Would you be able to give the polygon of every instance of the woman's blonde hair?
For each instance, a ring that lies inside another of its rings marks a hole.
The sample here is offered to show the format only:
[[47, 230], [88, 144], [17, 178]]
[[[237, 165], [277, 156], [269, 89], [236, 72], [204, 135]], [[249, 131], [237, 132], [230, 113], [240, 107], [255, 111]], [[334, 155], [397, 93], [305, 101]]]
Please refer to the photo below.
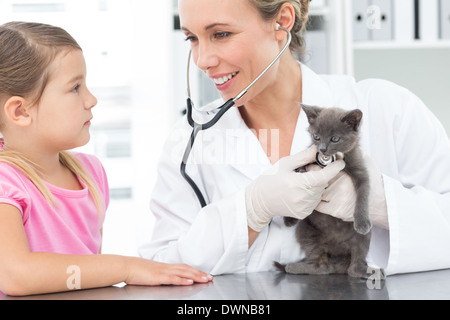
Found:
[[296, 17], [294, 25], [291, 31], [292, 37], [292, 41], [290, 47], [291, 51], [298, 55], [300, 57], [304, 54], [305, 46], [305, 42], [302, 34], [303, 34], [306, 28], [309, 17], [309, 6], [310, 0], [248, 0], [258, 11], [263, 19], [269, 21], [275, 19], [281, 8], [284, 3], [290, 3], [294, 8]]
[[[50, 65], [57, 55], [68, 50], [82, 50], [73, 37], [61, 28], [39, 23], [17, 22], [11, 22], [0, 26], [0, 102], [4, 102], [10, 97], [17, 96], [32, 99], [34, 105], [37, 105], [48, 82]], [[6, 145], [0, 153], [0, 161], [14, 166], [23, 172], [37, 188], [49, 203], [56, 205], [53, 196], [47, 186], [40, 177], [39, 168], [22, 154], [8, 149], [6, 140]], [[100, 212], [105, 208], [97, 185], [87, 172], [71, 153], [65, 151], [60, 153], [60, 162], [83, 181], [88, 188]], [[0, 118], [0, 133], [4, 125], [3, 119]]]

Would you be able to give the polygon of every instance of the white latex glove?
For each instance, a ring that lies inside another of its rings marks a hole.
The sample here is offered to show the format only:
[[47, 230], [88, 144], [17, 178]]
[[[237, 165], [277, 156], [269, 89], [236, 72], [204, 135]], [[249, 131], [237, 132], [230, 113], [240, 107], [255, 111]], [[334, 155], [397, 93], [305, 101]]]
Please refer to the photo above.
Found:
[[[322, 200], [317, 207], [316, 210], [322, 213], [327, 214], [348, 222], [353, 222], [353, 214], [355, 209], [356, 195], [355, 189], [350, 177], [346, 173], [341, 172], [331, 181], [329, 186], [325, 190], [322, 195]], [[364, 160], [369, 173], [370, 183], [369, 210], [369, 217], [373, 224], [386, 229], [389, 228], [388, 222], [387, 209], [384, 186], [382, 175], [377, 166], [372, 158], [365, 156]], [[308, 168], [308, 170], [317, 170], [317, 168]]]
[[345, 167], [345, 163], [341, 160], [336, 161], [325, 168], [321, 170], [301, 173], [294, 171], [298, 168], [303, 167], [315, 161], [317, 150], [316, 145], [296, 155], [287, 157], [282, 159], [259, 177], [251, 184], [246, 188], [246, 202], [248, 226], [256, 232], [261, 232], [265, 226], [269, 224], [273, 217], [278, 216], [285, 216], [299, 219], [303, 219], [310, 215], [321, 201], [322, 193], [328, 185], [329, 181], [336, 177], [339, 172]]

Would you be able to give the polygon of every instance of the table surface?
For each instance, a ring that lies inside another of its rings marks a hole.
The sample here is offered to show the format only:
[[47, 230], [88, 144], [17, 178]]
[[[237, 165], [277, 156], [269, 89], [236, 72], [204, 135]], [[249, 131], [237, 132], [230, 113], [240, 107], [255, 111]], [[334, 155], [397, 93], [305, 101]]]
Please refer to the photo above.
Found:
[[192, 300], [304, 300], [308, 299], [321, 300], [386, 300], [390, 299], [423, 300], [450, 300], [450, 269], [429, 272], [393, 275], [381, 282], [352, 279], [344, 275], [328, 275], [320, 276], [298, 275], [291, 275], [278, 272], [270, 272], [224, 275], [215, 277], [213, 282], [206, 284], [197, 284], [187, 287], [166, 286], [150, 287], [128, 286], [117, 286], [105, 288], [34, 296], [18, 298], [0, 295], [0, 300], [34, 299], [39, 300]]

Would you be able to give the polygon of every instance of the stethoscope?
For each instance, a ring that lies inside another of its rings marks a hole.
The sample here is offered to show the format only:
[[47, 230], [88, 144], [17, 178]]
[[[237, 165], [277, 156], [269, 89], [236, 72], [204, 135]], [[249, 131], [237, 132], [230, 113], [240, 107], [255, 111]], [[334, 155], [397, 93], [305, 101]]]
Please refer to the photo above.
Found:
[[187, 70], [187, 86], [188, 90], [187, 107], [187, 117], [188, 123], [192, 126], [193, 130], [183, 156], [180, 169], [181, 174], [193, 189], [200, 203], [202, 208], [206, 206], [206, 202], [201, 191], [193, 180], [186, 172], [186, 165], [197, 135], [201, 131], [206, 130], [214, 126], [229, 109], [240, 99], [247, 93], [249, 89], [253, 87], [269, 70], [280, 58], [288, 48], [292, 40], [292, 36], [289, 30], [281, 26], [277, 22], [276, 29], [277, 31], [281, 29], [288, 34], [288, 41], [280, 52], [263, 72], [247, 87], [234, 98], [230, 99], [216, 110], [219, 110], [215, 116], [209, 122], [202, 124], [197, 123], [193, 120], [192, 113], [193, 104], [191, 99], [189, 75], [191, 56], [191, 50], [189, 54]]

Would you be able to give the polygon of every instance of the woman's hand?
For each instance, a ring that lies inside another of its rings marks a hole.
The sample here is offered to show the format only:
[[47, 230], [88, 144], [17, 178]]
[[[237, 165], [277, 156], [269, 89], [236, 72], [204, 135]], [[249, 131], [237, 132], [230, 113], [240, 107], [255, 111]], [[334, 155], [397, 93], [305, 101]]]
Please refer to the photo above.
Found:
[[181, 264], [167, 264], [139, 258], [130, 258], [128, 264], [129, 274], [125, 282], [129, 285], [144, 285], [148, 286], [167, 285], [191, 285], [195, 283], [206, 283], [212, 281], [213, 277], [197, 269], [187, 265]]
[[256, 232], [261, 232], [264, 227], [269, 224], [272, 218], [276, 216], [284, 216], [299, 219], [303, 219], [310, 215], [321, 201], [323, 192], [331, 180], [336, 177], [341, 170], [345, 167], [345, 163], [341, 160], [336, 161], [320, 171], [298, 172], [295, 170], [314, 162], [317, 152], [317, 147], [313, 146], [308, 149], [296, 155], [287, 157], [282, 159], [259, 177], [246, 189], [246, 202], [248, 226]]
[[[324, 190], [321, 200], [316, 209], [318, 211], [332, 216], [348, 222], [353, 222], [353, 216], [355, 208], [356, 198], [356, 192], [352, 180], [348, 174], [341, 172], [331, 181], [329, 186]], [[388, 229], [388, 223], [387, 208], [384, 188], [383, 177], [376, 164], [371, 157], [365, 156], [364, 161], [369, 173], [370, 184], [369, 205], [369, 217], [373, 224], [383, 228]], [[307, 170], [319, 170], [321, 169], [312, 167]]]

